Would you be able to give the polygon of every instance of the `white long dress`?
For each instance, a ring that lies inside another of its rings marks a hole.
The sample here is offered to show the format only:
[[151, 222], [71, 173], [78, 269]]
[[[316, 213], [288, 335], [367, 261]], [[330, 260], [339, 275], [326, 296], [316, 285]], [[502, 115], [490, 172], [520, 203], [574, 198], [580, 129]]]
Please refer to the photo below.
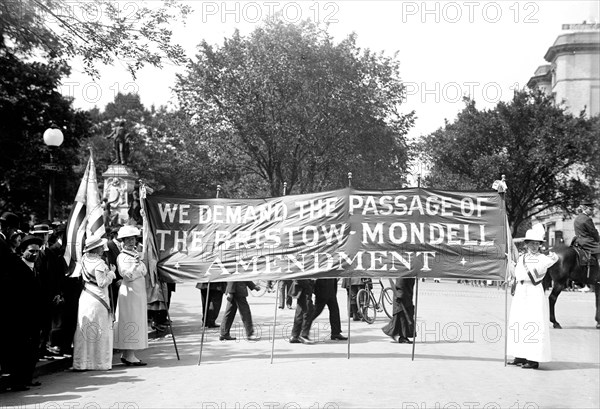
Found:
[[545, 295], [542, 284], [534, 285], [529, 277], [528, 270], [537, 282], [543, 278], [548, 268], [558, 260], [557, 254], [551, 253], [551, 257], [541, 254], [526, 254], [520, 256], [515, 267], [515, 276], [517, 283], [514, 296], [512, 300], [509, 320], [507, 353], [511, 356], [538, 362], [551, 362], [551, 354], [548, 299]]
[[99, 256], [87, 253], [81, 259], [85, 271], [82, 275], [86, 291], [82, 291], [79, 300], [77, 327], [74, 338], [73, 368], [77, 370], [108, 370], [112, 369], [113, 345], [113, 327], [112, 316], [104, 305], [99, 300], [89, 293], [90, 291], [110, 306], [108, 286], [116, 276]]
[[119, 255], [117, 259], [117, 263], [119, 271], [123, 279], [120, 287], [117, 305], [116, 318], [114, 337], [114, 348], [125, 350], [139, 350], [148, 348], [147, 298], [146, 291], [146, 282], [145, 278], [147, 271], [145, 264], [134, 256], [138, 255], [136, 251], [123, 250]]

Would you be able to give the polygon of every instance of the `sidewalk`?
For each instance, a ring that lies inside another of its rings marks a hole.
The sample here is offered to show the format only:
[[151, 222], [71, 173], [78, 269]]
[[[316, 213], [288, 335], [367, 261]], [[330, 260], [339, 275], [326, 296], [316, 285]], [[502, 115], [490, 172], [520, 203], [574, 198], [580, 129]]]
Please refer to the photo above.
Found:
[[[192, 283], [178, 285], [171, 304], [171, 314], [180, 360], [176, 355], [172, 337], [151, 340], [149, 348], [138, 355], [149, 366], [140, 368], [126, 367], [115, 358], [112, 370], [77, 373], [62, 371], [41, 378], [42, 386], [24, 393], [6, 394], [2, 397], [6, 406], [33, 407], [51, 402], [62, 407], [84, 407], [92, 402], [97, 407], [127, 407], [252, 408], [467, 408], [600, 408], [600, 332], [594, 328], [594, 294], [574, 292], [561, 294], [555, 310], [564, 330], [551, 329], [552, 361], [541, 365], [538, 371], [504, 366], [505, 291], [491, 287], [475, 287], [442, 280], [439, 284], [430, 280], [419, 283], [417, 334], [414, 362], [412, 358], [412, 345], [394, 343], [380, 331], [388, 317], [378, 312], [376, 323], [350, 322], [342, 315], [343, 334], [350, 335], [351, 343], [329, 340], [328, 311], [318, 317], [312, 328], [311, 337], [319, 342], [313, 345], [291, 344], [287, 341], [294, 315], [294, 310], [275, 310], [275, 293], [248, 298], [255, 326], [262, 337], [258, 342], [247, 342], [238, 314], [231, 332], [237, 341], [219, 341], [218, 331], [206, 330], [200, 365], [201, 309], [199, 293]], [[346, 311], [346, 292], [340, 288], [338, 296], [341, 311]], [[277, 324], [273, 333], [273, 319], [276, 311]]]
[[[37, 377], [69, 369], [72, 365], [72, 357], [56, 357], [52, 359], [44, 359], [37, 361], [36, 368], [34, 373], [34, 377]], [[148, 335], [148, 339], [156, 339], [167, 336], [169, 332], [165, 333], [160, 333], [153, 329], [149, 327]]]

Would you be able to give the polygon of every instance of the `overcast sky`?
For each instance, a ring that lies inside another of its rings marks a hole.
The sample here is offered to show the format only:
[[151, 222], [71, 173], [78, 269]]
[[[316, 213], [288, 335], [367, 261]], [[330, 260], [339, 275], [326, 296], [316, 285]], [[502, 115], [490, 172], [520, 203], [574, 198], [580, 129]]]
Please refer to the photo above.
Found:
[[[598, 1], [319, 1], [265, 1], [186, 1], [194, 10], [185, 27], [179, 24], [173, 26], [177, 40], [192, 57], [200, 40], [218, 45], [238, 27], [243, 35], [251, 32], [261, 20], [274, 12], [281, 12], [285, 20], [292, 22], [307, 18], [329, 24], [329, 32], [338, 40], [353, 32], [357, 33], [359, 46], [391, 55], [397, 51], [401, 66], [401, 75], [407, 86], [406, 112], [415, 109], [418, 120], [409, 135], [415, 137], [431, 132], [442, 126], [445, 118], [452, 121], [463, 106], [462, 95], [470, 94], [480, 107], [492, 107], [500, 100], [509, 100], [515, 87], [522, 88], [540, 65], [545, 64], [544, 55], [560, 33], [562, 24], [598, 21]], [[102, 77], [94, 83], [76, 63], [72, 76], [64, 81], [62, 91], [75, 98], [74, 107], [87, 109], [96, 106], [102, 108], [112, 101], [116, 92], [138, 92], [144, 105], [167, 105], [175, 100], [170, 88], [174, 83], [175, 73], [184, 69], [167, 64], [163, 69], [145, 68], [134, 81], [121, 64], [101, 69]], [[123, 12], [132, 12], [135, 8], [136, 2], [122, 1]]]

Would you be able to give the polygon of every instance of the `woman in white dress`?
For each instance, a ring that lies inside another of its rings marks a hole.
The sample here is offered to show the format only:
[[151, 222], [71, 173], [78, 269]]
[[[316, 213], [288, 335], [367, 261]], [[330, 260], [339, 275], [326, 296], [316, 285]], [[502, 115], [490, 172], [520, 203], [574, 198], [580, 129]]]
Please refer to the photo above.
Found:
[[97, 236], [93, 236], [86, 239], [84, 254], [81, 261], [84, 286], [79, 299], [77, 327], [74, 339], [73, 370], [108, 370], [112, 369], [113, 347], [113, 319], [108, 291], [109, 285], [115, 278], [115, 274], [100, 257], [106, 249], [107, 240]]
[[525, 241], [526, 252], [519, 256], [515, 268], [514, 273], [517, 284], [511, 306], [508, 331], [508, 355], [513, 356], [514, 360], [508, 363], [527, 369], [537, 369], [540, 362], [551, 362], [551, 355], [548, 299], [545, 295], [543, 287], [541, 283], [548, 269], [558, 260], [558, 256], [552, 252], [547, 256], [539, 252], [544, 239], [544, 228], [539, 224], [526, 232]]
[[127, 225], [119, 229], [117, 238], [123, 241], [123, 249], [117, 259], [117, 264], [120, 274], [123, 278], [119, 291], [116, 316], [116, 323], [114, 335], [114, 347], [122, 351], [121, 360], [125, 365], [142, 366], [147, 364], [138, 359], [135, 354], [135, 350], [142, 350], [148, 348], [148, 338], [146, 280], [147, 270], [145, 264], [141, 261], [140, 256], [136, 248], [136, 241], [141, 232], [136, 227]]

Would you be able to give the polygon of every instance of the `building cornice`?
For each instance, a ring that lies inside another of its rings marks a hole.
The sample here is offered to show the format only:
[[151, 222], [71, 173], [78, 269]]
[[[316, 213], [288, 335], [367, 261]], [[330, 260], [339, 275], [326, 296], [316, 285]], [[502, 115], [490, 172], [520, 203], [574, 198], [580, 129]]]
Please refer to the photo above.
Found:
[[586, 52], [592, 54], [600, 54], [600, 31], [594, 30], [589, 32], [576, 32], [560, 35], [556, 40], [553, 46], [550, 47], [544, 56], [545, 60], [551, 63], [561, 54], [566, 54]]

